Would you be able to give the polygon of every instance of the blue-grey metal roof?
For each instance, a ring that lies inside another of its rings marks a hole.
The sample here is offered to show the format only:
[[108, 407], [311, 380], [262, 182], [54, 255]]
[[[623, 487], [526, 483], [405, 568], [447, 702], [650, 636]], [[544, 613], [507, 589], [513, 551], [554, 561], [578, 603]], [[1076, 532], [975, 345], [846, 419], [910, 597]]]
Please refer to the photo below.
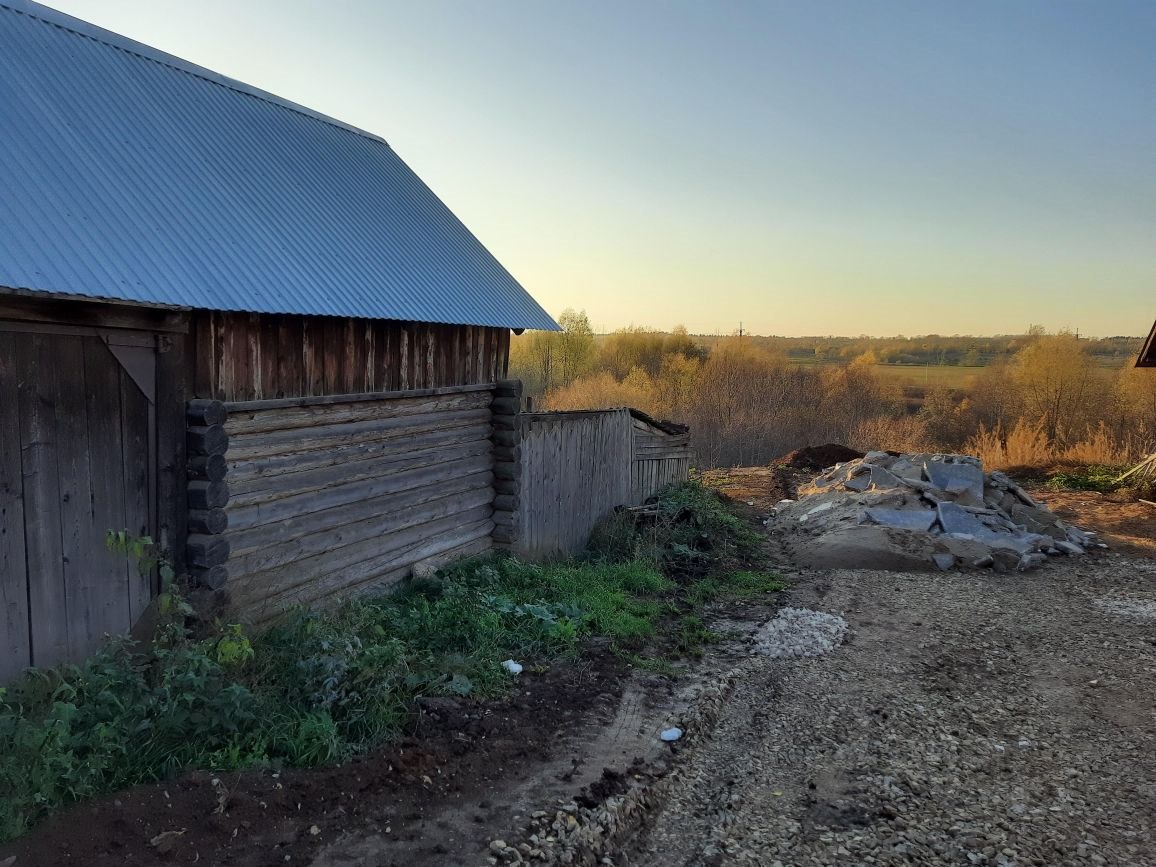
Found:
[[316, 314], [556, 330], [554, 321], [381, 138], [27, 0], [0, 0], [0, 287], [189, 308], [299, 314]]

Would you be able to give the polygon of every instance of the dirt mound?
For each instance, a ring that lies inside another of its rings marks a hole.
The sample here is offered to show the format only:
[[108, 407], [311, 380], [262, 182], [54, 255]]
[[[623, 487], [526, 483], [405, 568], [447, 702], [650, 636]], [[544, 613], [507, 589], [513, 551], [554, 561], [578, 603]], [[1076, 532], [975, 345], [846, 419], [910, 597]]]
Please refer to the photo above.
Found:
[[820, 471], [841, 463], [863, 458], [864, 453], [840, 444], [829, 443], [821, 445], [804, 447], [791, 452], [774, 463], [788, 466], [793, 468]]

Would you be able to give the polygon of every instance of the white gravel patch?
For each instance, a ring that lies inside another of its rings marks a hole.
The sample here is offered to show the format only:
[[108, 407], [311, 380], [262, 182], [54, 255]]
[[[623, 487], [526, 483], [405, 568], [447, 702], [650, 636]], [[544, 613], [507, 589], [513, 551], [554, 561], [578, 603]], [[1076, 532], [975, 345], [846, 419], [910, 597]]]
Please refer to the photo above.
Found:
[[1118, 597], [1101, 597], [1093, 600], [1096, 606], [1107, 613], [1136, 618], [1156, 620], [1156, 602], [1144, 600]]
[[843, 641], [848, 630], [848, 623], [840, 616], [806, 609], [789, 607], [781, 609], [777, 616], [759, 630], [754, 639], [756, 652], [775, 658], [798, 658], [819, 656], [830, 652]]

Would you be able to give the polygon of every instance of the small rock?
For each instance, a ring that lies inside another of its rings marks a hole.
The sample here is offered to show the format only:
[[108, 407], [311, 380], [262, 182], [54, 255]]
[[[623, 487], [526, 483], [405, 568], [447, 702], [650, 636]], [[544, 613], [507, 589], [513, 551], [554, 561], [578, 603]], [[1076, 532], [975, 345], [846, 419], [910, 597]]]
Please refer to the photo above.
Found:
[[940, 571], [949, 571], [955, 564], [956, 557], [949, 553], [934, 553], [932, 557], [933, 562]]

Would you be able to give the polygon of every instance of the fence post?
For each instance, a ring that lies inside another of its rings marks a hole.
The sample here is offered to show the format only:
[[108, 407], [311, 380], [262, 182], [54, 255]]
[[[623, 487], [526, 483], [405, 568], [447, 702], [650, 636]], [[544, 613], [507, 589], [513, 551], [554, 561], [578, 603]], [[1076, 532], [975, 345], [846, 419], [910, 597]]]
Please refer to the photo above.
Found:
[[495, 487], [492, 539], [496, 547], [510, 549], [518, 540], [518, 517], [521, 487], [521, 459], [519, 414], [523, 388], [522, 381], [514, 379], [497, 382], [491, 405]]

